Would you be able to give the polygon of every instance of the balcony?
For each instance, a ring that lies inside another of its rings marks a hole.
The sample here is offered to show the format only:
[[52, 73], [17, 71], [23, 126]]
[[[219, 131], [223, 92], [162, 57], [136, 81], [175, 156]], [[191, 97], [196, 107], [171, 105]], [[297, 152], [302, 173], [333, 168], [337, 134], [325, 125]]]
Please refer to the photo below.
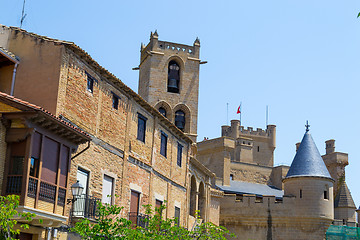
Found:
[[[33, 177], [29, 177], [28, 181], [27, 196], [34, 199], [31, 201], [27, 201], [28, 203], [33, 201], [37, 202], [40, 200], [53, 204], [57, 203], [57, 205], [62, 207], [65, 205], [66, 193], [66, 188], [60, 187], [56, 185], [42, 181], [38, 179]], [[22, 185], [22, 176], [16, 175], [11, 175], [7, 177], [6, 194], [12, 194], [21, 195], [23, 190]]]
[[143, 228], [147, 228], [148, 224], [147, 218], [148, 220], [149, 216], [147, 215], [135, 212], [130, 212], [129, 215], [129, 220], [136, 226], [142, 227]]
[[101, 201], [101, 199], [90, 196], [82, 195], [84, 196], [77, 197], [75, 202], [73, 204], [72, 213], [71, 211], [71, 216], [77, 218], [86, 218], [90, 219], [95, 220], [98, 218], [97, 206], [98, 204], [97, 202]]

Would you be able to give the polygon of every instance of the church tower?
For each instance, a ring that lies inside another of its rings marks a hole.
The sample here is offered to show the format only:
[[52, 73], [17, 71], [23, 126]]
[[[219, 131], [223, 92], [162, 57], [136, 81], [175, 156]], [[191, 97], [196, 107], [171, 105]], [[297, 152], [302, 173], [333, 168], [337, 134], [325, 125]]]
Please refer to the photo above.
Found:
[[191, 46], [158, 40], [158, 34], [155, 30], [154, 34], [151, 31], [150, 40], [147, 46], [141, 45], [141, 55], [139, 67], [139, 84], [138, 93], [143, 98], [177, 126], [181, 130], [187, 134], [196, 143], [197, 131], [198, 103], [199, 83], [199, 67], [200, 61], [199, 56], [200, 42], [198, 38], [193, 42], [195, 43]]

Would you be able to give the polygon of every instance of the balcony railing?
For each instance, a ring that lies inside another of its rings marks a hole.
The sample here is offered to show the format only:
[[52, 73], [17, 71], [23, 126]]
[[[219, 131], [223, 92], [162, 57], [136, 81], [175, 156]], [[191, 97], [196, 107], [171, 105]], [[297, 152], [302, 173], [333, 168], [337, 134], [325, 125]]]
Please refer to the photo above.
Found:
[[6, 189], [6, 194], [21, 194], [22, 178], [22, 176], [14, 175], [12, 176], [8, 176], [7, 180]]
[[135, 212], [129, 212], [129, 220], [134, 224], [143, 228], [146, 228], [148, 225], [148, 221], [146, 220], [150, 217], [147, 215]]
[[84, 196], [77, 197], [75, 202], [73, 204], [72, 214], [71, 212], [72, 217], [82, 217], [92, 219], [97, 219], [98, 215], [97, 210], [97, 202], [102, 200], [97, 198], [83, 195]]

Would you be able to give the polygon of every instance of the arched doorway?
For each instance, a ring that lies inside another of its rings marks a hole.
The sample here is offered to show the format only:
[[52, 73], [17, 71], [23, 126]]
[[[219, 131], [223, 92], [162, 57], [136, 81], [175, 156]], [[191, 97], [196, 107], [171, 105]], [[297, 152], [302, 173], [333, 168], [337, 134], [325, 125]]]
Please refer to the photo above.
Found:
[[206, 203], [205, 188], [203, 182], [201, 182], [199, 186], [199, 191], [198, 204], [199, 216], [201, 219], [205, 219], [205, 207]]
[[191, 183], [190, 187], [191, 185], [190, 192], [190, 215], [195, 216], [196, 210], [196, 192], [197, 194], [196, 188], [197, 190], [196, 184], [196, 180], [194, 176], [192, 176], [191, 179]]

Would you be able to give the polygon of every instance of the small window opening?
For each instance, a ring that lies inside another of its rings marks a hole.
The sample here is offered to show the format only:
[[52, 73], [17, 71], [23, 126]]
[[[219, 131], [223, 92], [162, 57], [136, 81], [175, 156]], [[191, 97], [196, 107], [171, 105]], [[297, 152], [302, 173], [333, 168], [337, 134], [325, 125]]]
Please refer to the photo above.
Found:
[[302, 189], [300, 189], [300, 192], [299, 197], [302, 198]]
[[174, 61], [170, 61], [169, 63], [168, 70], [168, 92], [177, 93], [179, 93], [180, 72], [180, 68], [178, 64]]
[[328, 192], [326, 189], [324, 192], [324, 199], [329, 199]]
[[257, 150], [258, 153], [260, 151], [260, 147], [258, 145]]
[[233, 174], [230, 174], [230, 180], [234, 180], [234, 178]]
[[117, 110], [118, 110], [119, 102], [119, 97], [115, 94], [113, 94], [112, 103], [113, 108]]
[[87, 90], [92, 93], [93, 91], [94, 79], [90, 74], [86, 73], [87, 75]]
[[181, 110], [179, 110], [175, 112], [175, 122], [176, 128], [177, 126], [180, 130], [184, 131], [185, 127], [185, 113]]
[[161, 107], [160, 106], [159, 111], [165, 118], [166, 116], [166, 112], [165, 108]]

